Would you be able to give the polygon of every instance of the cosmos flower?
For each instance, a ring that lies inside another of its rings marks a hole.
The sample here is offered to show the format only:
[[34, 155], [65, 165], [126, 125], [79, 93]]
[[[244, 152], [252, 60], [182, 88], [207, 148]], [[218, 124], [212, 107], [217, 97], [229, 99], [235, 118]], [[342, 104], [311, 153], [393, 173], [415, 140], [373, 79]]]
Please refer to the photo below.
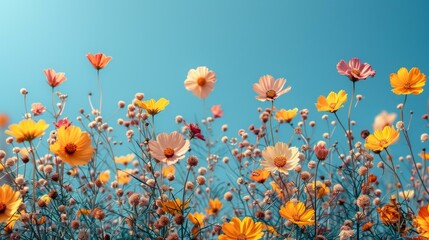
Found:
[[174, 200], [168, 200], [161, 203], [162, 207], [161, 208], [163, 211], [172, 215], [177, 215], [175, 214], [181, 213], [186, 209], [188, 208], [189, 202], [190, 201], [187, 201], [184, 203], [178, 198]]
[[0, 223], [7, 223], [10, 218], [16, 213], [22, 201], [19, 191], [14, 191], [9, 185], [5, 184], [0, 187]]
[[270, 146], [266, 147], [262, 152], [262, 155], [264, 159], [260, 161], [260, 165], [266, 170], [273, 173], [277, 171], [281, 172], [288, 175], [288, 171], [292, 170], [298, 165], [299, 161], [299, 153], [297, 148], [293, 147], [289, 148], [288, 145], [282, 142], [277, 142], [274, 147]]
[[400, 68], [396, 74], [394, 73], [390, 74], [390, 83], [392, 87], [392, 92], [398, 95], [405, 95], [412, 94], [417, 95], [423, 92], [423, 87], [426, 81], [426, 75], [420, 72], [419, 68], [413, 68], [409, 71], [405, 68]]
[[45, 113], [46, 107], [44, 106], [40, 103], [33, 103], [31, 106], [31, 111], [35, 117], [36, 116], [41, 115], [44, 111]]
[[57, 128], [59, 128], [63, 126], [66, 128], [70, 126], [71, 126], [72, 122], [69, 121], [67, 117], [66, 117], [62, 119], [61, 119], [54, 123], [54, 126]]
[[209, 199], [209, 208], [206, 208], [206, 210], [209, 215], [218, 215], [223, 205], [221, 201], [220, 202], [218, 198], [214, 198], [216, 199]]
[[185, 157], [186, 152], [190, 149], [190, 144], [189, 140], [185, 140], [181, 134], [175, 131], [169, 134], [167, 133], [162, 133], [158, 135], [156, 141], [152, 140], [149, 143], [149, 151], [152, 157], [159, 161], [170, 165], [174, 164]]
[[420, 207], [418, 214], [416, 218], [417, 223], [419, 232], [420, 232], [420, 236], [424, 237], [429, 238], [429, 205], [424, 206]]
[[194, 95], [202, 99], [208, 98], [207, 97], [214, 88], [214, 84], [216, 81], [216, 76], [215, 72], [210, 70], [206, 67], [205, 66], [201, 66], [196, 69], [190, 69], [188, 73], [187, 77], [184, 83], [186, 90], [191, 91], [192, 91]]
[[65, 81], [66, 79], [66, 77], [64, 73], [60, 72], [61, 73], [56, 73], [54, 69], [47, 69], [45, 70], [44, 71], [45, 75], [47, 79], [48, 84], [53, 88], [59, 85]]
[[323, 111], [327, 111], [333, 113], [343, 107], [343, 105], [347, 100], [347, 95], [345, 91], [341, 89], [338, 93], [338, 94], [334, 92], [330, 92], [328, 96], [327, 97], [323, 96], [319, 96], [319, 97], [316, 104], [315, 102], [316, 107], [319, 112]]
[[184, 123], [186, 127], [189, 131], [190, 139], [194, 138], [195, 137], [203, 141], [205, 141], [205, 139], [201, 132], [201, 130], [198, 124], [192, 124], [194, 123], [187, 124], [185, 120]]
[[305, 189], [306, 193], [309, 194], [314, 197], [315, 192], [318, 199], [322, 198], [324, 196], [328, 195], [330, 191], [328, 187], [323, 183], [320, 181], [313, 181], [313, 183], [309, 183]]
[[253, 219], [249, 217], [244, 217], [242, 221], [238, 217], [233, 217], [230, 222], [225, 222], [222, 226], [222, 230], [224, 234], [218, 236], [218, 240], [235, 240], [239, 239], [252, 240], [257, 240], [262, 239], [264, 234], [262, 230], [264, 229], [264, 224], [260, 222], [255, 223]]
[[129, 183], [132, 178], [133, 171], [130, 169], [126, 169], [124, 170], [118, 170], [117, 172], [116, 179], [119, 184], [124, 184], [124, 185]]
[[102, 184], [106, 184], [109, 181], [110, 177], [110, 171], [108, 170], [101, 172], [98, 177], [98, 179]]
[[50, 151], [51, 151], [58, 156], [65, 162], [72, 166], [87, 165], [93, 156], [94, 150], [91, 145], [91, 141], [90, 136], [87, 132], [82, 132], [80, 128], [75, 126], [71, 126], [66, 128], [64, 127], [59, 128], [57, 132], [57, 137], [55, 143], [50, 145]]
[[266, 169], [257, 169], [253, 171], [250, 177], [250, 179], [259, 183], [264, 183], [266, 181], [270, 174], [270, 172], [265, 170]]
[[376, 210], [379, 214], [380, 219], [383, 223], [385, 225], [391, 225], [396, 224], [399, 220], [400, 222], [401, 215], [399, 211], [399, 209], [396, 203], [396, 199], [392, 198], [391, 197], [391, 201], [387, 204], [386, 204], [381, 208], [377, 208]]
[[174, 165], [169, 165], [171, 166], [166, 165], [168, 166], [163, 166], [162, 169], [162, 175], [164, 178], [168, 178], [166, 177], [173, 175], [173, 177], [175, 173], [175, 169]]
[[279, 97], [280, 96], [290, 91], [291, 87], [290, 86], [283, 89], [283, 88], [286, 83], [286, 79], [282, 78], [280, 78], [274, 81], [274, 77], [270, 75], [265, 75], [260, 78], [258, 83], [253, 84], [253, 89], [257, 94], [256, 99], [260, 101], [273, 101]]
[[286, 202], [285, 206], [281, 206], [279, 213], [284, 218], [300, 226], [306, 226], [313, 225], [315, 221], [313, 218], [315, 214], [315, 212], [312, 208], [306, 209], [306, 208], [304, 203], [297, 200], [291, 200], [287, 202]]
[[143, 101], [137, 100], [136, 102], [139, 107], [146, 110], [148, 114], [153, 116], [164, 110], [167, 105], [169, 105], [169, 101], [168, 100], [164, 98], [161, 98], [157, 101], [154, 100], [156, 99], [151, 99], [147, 101]]
[[33, 119], [26, 119], [21, 121], [17, 124], [13, 124], [9, 126], [9, 130], [6, 130], [5, 133], [15, 137], [16, 142], [21, 143], [25, 141], [31, 141], [36, 138], [41, 136], [45, 133], [44, 132], [49, 126], [50, 125], [46, 124], [44, 120], [40, 120], [36, 123]]
[[287, 110], [286, 109], [282, 109], [276, 112], [275, 119], [279, 121], [283, 121], [289, 123], [291, 122], [293, 118], [297, 115], [298, 109], [299, 108], [296, 108]]
[[94, 55], [90, 53], [89, 52], [86, 56], [95, 69], [99, 70], [103, 68], [108, 64], [112, 57], [111, 56], [107, 56], [103, 53], [98, 53]]
[[399, 138], [399, 131], [395, 130], [396, 129], [392, 126], [386, 126], [381, 130], [376, 130], [374, 133], [369, 135], [365, 140], [365, 147], [375, 152], [380, 152], [382, 151], [392, 144], [396, 142]]
[[224, 112], [222, 109], [220, 104], [216, 105], [215, 105], [211, 107], [211, 111], [214, 118], [221, 118], [223, 116]]
[[351, 59], [350, 59], [348, 64], [343, 60], [340, 61], [337, 65], [337, 69], [340, 74], [348, 76], [351, 81], [365, 80], [369, 76], [373, 77], [376, 73], [368, 63], [363, 63], [357, 58], [353, 58]]

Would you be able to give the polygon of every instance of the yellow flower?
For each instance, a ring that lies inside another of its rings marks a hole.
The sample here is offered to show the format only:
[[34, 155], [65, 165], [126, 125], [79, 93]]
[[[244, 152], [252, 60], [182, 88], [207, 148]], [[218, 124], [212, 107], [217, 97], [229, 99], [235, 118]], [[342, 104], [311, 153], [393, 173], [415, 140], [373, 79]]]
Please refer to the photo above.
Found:
[[51, 198], [46, 194], [42, 196], [41, 195], [40, 200], [46, 203], [46, 205], [50, 204], [51, 200]]
[[282, 217], [300, 226], [304, 226], [313, 225], [314, 223], [314, 219], [313, 219], [315, 211], [312, 209], [306, 209], [305, 205], [301, 202], [296, 200], [290, 200], [284, 205], [286, 206], [281, 206], [280, 210], [279, 212]]
[[364, 146], [369, 149], [375, 152], [380, 152], [387, 148], [390, 145], [395, 142], [399, 139], [399, 131], [395, 130], [396, 129], [392, 126], [386, 126], [381, 130], [377, 130], [372, 134], [368, 136], [365, 140], [366, 142]]
[[298, 108], [288, 110], [282, 109], [276, 112], [276, 114], [275, 119], [279, 121], [281, 120], [282, 121], [287, 122], [289, 123], [296, 115], [298, 111]]
[[194, 226], [191, 231], [194, 236], [196, 236], [198, 233], [200, 229], [200, 228], [204, 227], [204, 222], [205, 216], [203, 213], [199, 212], [195, 212], [194, 214], [189, 213], [188, 215], [188, 219], [194, 224]]
[[420, 232], [420, 236], [422, 236], [428, 238], [429, 238], [429, 205], [427, 205], [421, 207], [416, 218], [417, 223], [419, 232]]
[[117, 172], [117, 176], [116, 176], [118, 184], [128, 184], [130, 181], [131, 180], [133, 171], [130, 169], [126, 169], [124, 170], [118, 170]]
[[132, 161], [135, 157], [135, 155], [133, 154], [128, 154], [124, 156], [114, 157], [115, 162], [118, 164], [122, 164], [126, 165]]
[[398, 95], [403, 95], [412, 94], [417, 95], [423, 92], [423, 86], [425, 86], [426, 78], [425, 74], [421, 73], [418, 68], [412, 68], [409, 73], [406, 68], [403, 67], [398, 70], [397, 74], [393, 73], [390, 76], [390, 83], [392, 87], [392, 92]]
[[92, 157], [94, 152], [94, 150], [91, 145], [91, 140], [89, 134], [85, 132], [82, 132], [80, 128], [75, 126], [70, 126], [66, 128], [61, 126], [58, 130], [56, 142], [50, 146], [50, 150], [55, 154], [59, 156], [64, 162], [66, 162], [72, 166], [84, 165], [88, 164]]
[[272, 234], [276, 236], [279, 236], [279, 234], [276, 229], [276, 228], [270, 225], [265, 225], [267, 231]]
[[214, 199], [209, 199], [209, 208], [206, 208], [207, 213], [210, 215], [218, 215], [223, 205], [221, 201], [220, 202], [218, 198]]
[[146, 110], [148, 114], [152, 115], [152, 116], [157, 114], [163, 110], [165, 109], [165, 108], [169, 103], [168, 99], [162, 98], [155, 102], [154, 98], [147, 101], [141, 101], [137, 100], [136, 102], [139, 107], [144, 109]]
[[177, 215], [175, 214], [181, 213], [187, 208], [189, 204], [189, 200], [187, 201], [183, 204], [179, 198], [178, 198], [174, 200], [168, 200], [164, 202], [161, 203], [162, 207], [161, 208], [163, 211], [172, 215]]
[[16, 193], [9, 185], [5, 184], [4, 185], [0, 187], [0, 223], [4, 222], [5, 223], [17, 212], [18, 208], [22, 201], [20, 197], [20, 193], [17, 191]]
[[334, 92], [330, 92], [328, 96], [327, 97], [323, 96], [319, 96], [318, 100], [319, 101], [315, 104], [318, 111], [328, 111], [332, 113], [336, 112], [338, 109], [343, 107], [343, 105], [347, 100], [347, 95], [345, 91], [341, 89], [338, 93], [338, 94]]
[[40, 120], [36, 123], [33, 119], [26, 119], [21, 121], [17, 124], [13, 124], [9, 126], [9, 130], [6, 130], [5, 133], [10, 135], [14, 137], [17, 143], [21, 143], [25, 141], [31, 141], [36, 138], [41, 136], [45, 133], [44, 132], [49, 126], [50, 125], [46, 124], [44, 120]]
[[312, 183], [308, 184], [306, 188], [305, 189], [306, 192], [311, 195], [314, 196], [315, 190], [317, 198], [322, 198], [322, 197], [327, 195], [330, 191], [328, 187], [323, 183], [319, 181], [315, 181]]
[[108, 182], [110, 178], [110, 171], [108, 170], [105, 171], [99, 174], [98, 179], [100, 182], [104, 184]]
[[276, 182], [272, 181], [271, 180], [270, 185], [271, 185], [273, 190], [276, 192], [278, 197], [280, 198], [284, 198], [285, 196], [284, 192], [283, 191]]
[[425, 152], [421, 152], [420, 154], [419, 152], [419, 156], [424, 160], [429, 160], [429, 153]]
[[175, 169], [174, 165], [169, 165], [171, 166], [166, 165], [168, 166], [163, 166], [162, 170], [162, 174], [164, 178], [166, 178], [171, 175], [173, 175], [173, 177], [175, 173]]
[[77, 215], [79, 217], [82, 215], [88, 215], [92, 212], [91, 211], [90, 209], [84, 209], [82, 208], [78, 210]]
[[234, 217], [230, 222], [225, 222], [222, 226], [222, 230], [224, 234], [221, 235], [217, 238], [220, 240], [235, 240], [239, 239], [252, 240], [257, 240], [262, 238], [264, 234], [262, 231], [264, 227], [264, 224], [260, 222], [255, 223], [251, 217], [245, 217], [242, 221], [238, 218]]

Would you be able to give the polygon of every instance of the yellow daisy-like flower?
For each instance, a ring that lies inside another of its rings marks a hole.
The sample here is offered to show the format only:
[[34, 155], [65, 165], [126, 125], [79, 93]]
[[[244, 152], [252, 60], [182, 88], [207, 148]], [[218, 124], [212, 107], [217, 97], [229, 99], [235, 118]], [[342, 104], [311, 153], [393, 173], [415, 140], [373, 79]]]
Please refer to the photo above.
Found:
[[168, 99], [162, 98], [157, 101], [154, 100], [156, 99], [151, 99], [147, 101], [141, 101], [137, 100], [136, 102], [139, 107], [146, 110], [148, 114], [153, 116], [165, 109], [165, 108], [169, 103]]
[[178, 198], [174, 200], [168, 200], [164, 202], [161, 203], [162, 207], [161, 208], [163, 211], [172, 215], [177, 215], [175, 214], [182, 213], [187, 207], [188, 209], [189, 201], [184, 202], [186, 203], [182, 203], [180, 199]]
[[17, 190], [16, 193], [9, 185], [5, 184], [4, 185], [0, 187], [0, 223], [5, 222], [3, 223], [7, 223], [10, 218], [17, 212], [18, 208], [22, 201], [21, 197], [20, 199], [20, 194]]
[[398, 70], [397, 74], [394, 73], [390, 74], [390, 83], [392, 87], [392, 92], [398, 95], [405, 95], [412, 94], [417, 95], [423, 92], [423, 87], [426, 81], [426, 75], [420, 72], [419, 68], [413, 68], [409, 71], [403, 67]]
[[200, 228], [204, 227], [204, 223], [205, 215], [203, 213], [199, 212], [195, 212], [194, 214], [189, 213], [188, 215], [188, 219], [195, 225], [199, 226]]
[[26, 119], [21, 121], [17, 124], [13, 124], [9, 126], [9, 130], [6, 130], [5, 133], [10, 135], [14, 137], [17, 143], [21, 143], [25, 141], [31, 141], [36, 138], [41, 136], [45, 133], [44, 132], [49, 126], [44, 120], [40, 120], [36, 123], [33, 119]]
[[4, 231], [8, 233], [12, 233], [13, 231], [13, 229], [15, 225], [16, 221], [20, 219], [21, 215], [25, 213], [25, 211], [21, 211], [20, 213], [18, 212], [14, 214], [13, 215], [7, 222], [3, 229], [4, 229]]
[[98, 180], [102, 183], [104, 184], [108, 182], [110, 178], [110, 171], [108, 170], [105, 171], [100, 173], [98, 177]]
[[134, 154], [128, 154], [124, 156], [123, 156], [116, 157], [115, 155], [114, 160], [117, 164], [121, 164], [126, 165], [132, 161], [134, 160], [135, 156]]
[[327, 97], [323, 96], [319, 96], [317, 103], [315, 103], [316, 107], [319, 112], [323, 111], [327, 111], [333, 113], [337, 111], [339, 109], [343, 107], [343, 105], [347, 100], [347, 95], [345, 91], [341, 89], [338, 93], [332, 92], [331, 91]]
[[223, 205], [221, 201], [220, 202], [218, 198], [214, 198], [216, 199], [209, 199], [209, 208], [206, 208], [206, 210], [209, 215], [218, 215]]
[[262, 238], [264, 234], [262, 230], [264, 229], [264, 224], [260, 222], [255, 223], [253, 219], [249, 217], [245, 217], [242, 221], [239, 218], [233, 217], [230, 222], [225, 222], [222, 226], [222, 230], [224, 234], [218, 236], [218, 240], [239, 240], [243, 239], [248, 240], [257, 240]]
[[116, 178], [118, 183], [121, 184], [128, 184], [132, 178], [132, 173], [134, 172], [130, 169], [126, 169], [124, 170], [119, 170], [118, 169]]
[[282, 121], [290, 123], [295, 116], [297, 115], [298, 109], [299, 108], [293, 108], [295, 109], [290, 109], [288, 110], [282, 109], [276, 112], [275, 120]]
[[283, 198], [285, 197], [285, 193], [284, 192], [280, 187], [275, 181], [271, 181], [270, 184], [272, 188], [277, 194], [278, 198]]
[[175, 169], [174, 165], [165, 165], [167, 166], [163, 166], [162, 169], [162, 175], [165, 179], [166, 178], [171, 175], [175, 176], [174, 175], [175, 173]]
[[366, 142], [364, 146], [369, 149], [375, 152], [380, 152], [387, 148], [391, 144], [396, 142], [399, 138], [399, 131], [395, 130], [396, 129], [392, 126], [386, 126], [381, 130], [377, 130], [372, 134], [368, 136], [365, 140]]
[[264, 160], [260, 161], [260, 165], [267, 171], [274, 173], [278, 171], [288, 175], [288, 171], [293, 170], [299, 163], [299, 152], [297, 148], [293, 147], [289, 148], [288, 145], [282, 142], [277, 142], [275, 146], [269, 146], [265, 148], [262, 152], [262, 157], [263, 155]]
[[313, 216], [314, 218], [315, 213], [314, 209], [306, 209], [305, 204], [299, 201], [295, 200], [290, 200], [284, 205], [286, 206], [281, 206], [281, 207], [279, 212], [282, 217], [300, 226], [306, 226], [313, 225], [314, 221]]
[[313, 197], [316, 191], [316, 194], [317, 198], [321, 198], [324, 196], [328, 195], [330, 191], [328, 187], [323, 183], [320, 181], [315, 181], [312, 183], [308, 184], [306, 188], [305, 189], [306, 193], [312, 195]]
[[88, 164], [92, 157], [94, 152], [94, 150], [91, 145], [90, 135], [86, 132], [82, 132], [80, 128], [75, 126], [70, 126], [66, 128], [61, 126], [58, 130], [56, 142], [50, 146], [50, 150], [55, 154], [59, 156], [64, 162], [66, 162], [72, 166], [84, 165]]

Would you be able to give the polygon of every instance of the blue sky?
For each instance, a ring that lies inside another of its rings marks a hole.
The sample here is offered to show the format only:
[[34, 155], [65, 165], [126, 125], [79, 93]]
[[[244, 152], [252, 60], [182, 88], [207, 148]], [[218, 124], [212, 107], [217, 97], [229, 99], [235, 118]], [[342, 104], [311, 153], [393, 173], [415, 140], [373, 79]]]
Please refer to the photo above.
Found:
[[[50, 105], [50, 87], [46, 84], [43, 69], [50, 68], [66, 73], [68, 80], [57, 89], [70, 95], [66, 113], [73, 119], [77, 116], [78, 109], [82, 107], [88, 110], [87, 94], [92, 91], [97, 99], [97, 85], [94, 70], [84, 56], [89, 52], [103, 52], [113, 57], [108, 67], [101, 72], [105, 114], [113, 113], [118, 100], [124, 100], [129, 103], [136, 92], [144, 92], [147, 98], [168, 98], [172, 104], [158, 118], [162, 126], [158, 131], [170, 131], [174, 129], [174, 117], [179, 114], [189, 119], [202, 116], [203, 106], [201, 101], [185, 90], [183, 83], [190, 68], [206, 66], [215, 71], [218, 78], [214, 91], [207, 99], [207, 107], [221, 103], [226, 115], [221, 121], [230, 125], [230, 129], [236, 131], [258, 121], [257, 107], [270, 106], [256, 101], [252, 86], [262, 75], [271, 74], [276, 78], [285, 77], [293, 90], [275, 103], [280, 108], [308, 108], [312, 119], [319, 120], [322, 114], [317, 112], [314, 104], [319, 95], [327, 95], [330, 91], [351, 90], [351, 81], [337, 73], [336, 66], [339, 60], [357, 57], [371, 64], [377, 72], [375, 77], [357, 83], [357, 92], [364, 95], [365, 99], [353, 113], [353, 118], [358, 121], [358, 128], [370, 128], [374, 117], [382, 110], [395, 111], [395, 107], [403, 98], [392, 94], [388, 76], [402, 67], [419, 67], [423, 73], [429, 74], [428, 60], [429, 52], [427, 41], [429, 34], [427, 9], [429, 5], [428, 1], [328, 1], [129, 1], [125, 2], [101, 1], [7, 1], [0, 2], [0, 79], [2, 88], [0, 112], [6, 112], [12, 115], [12, 122], [19, 121], [23, 112], [22, 97], [19, 93], [20, 88], [25, 87], [30, 91], [29, 102], [40, 102]], [[420, 95], [409, 98], [407, 113], [412, 108], [415, 113], [413, 133], [418, 136], [426, 130], [420, 116], [427, 111], [428, 89]], [[338, 113], [344, 117], [346, 110]]]

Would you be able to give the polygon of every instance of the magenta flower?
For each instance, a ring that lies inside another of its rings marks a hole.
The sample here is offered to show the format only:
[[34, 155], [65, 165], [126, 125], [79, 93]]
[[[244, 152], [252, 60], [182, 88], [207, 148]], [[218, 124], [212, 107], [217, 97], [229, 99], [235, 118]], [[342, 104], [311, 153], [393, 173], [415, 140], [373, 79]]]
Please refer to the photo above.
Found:
[[353, 58], [351, 59], [350, 59], [348, 64], [343, 60], [340, 61], [337, 65], [337, 69], [340, 74], [348, 76], [350, 80], [354, 82], [360, 80], [364, 80], [369, 76], [373, 77], [376, 73], [368, 63], [363, 63], [357, 58]]
[[211, 111], [212, 113], [214, 118], [220, 118], [222, 117], [224, 112], [221, 108], [221, 107], [220, 103], [219, 105], [215, 105], [211, 107]]
[[54, 122], [55, 127], [58, 128], [62, 127], [63, 125], [66, 128], [70, 126], [71, 126], [72, 122], [69, 121], [67, 117], [63, 118], [65, 119], [61, 119], [56, 122]]
[[192, 124], [194, 123], [187, 124], [185, 120], [184, 122], [185, 126], [189, 129], [190, 139], [195, 138], [197, 138], [203, 141], [205, 141], [205, 139], [201, 132], [201, 130], [198, 124]]

